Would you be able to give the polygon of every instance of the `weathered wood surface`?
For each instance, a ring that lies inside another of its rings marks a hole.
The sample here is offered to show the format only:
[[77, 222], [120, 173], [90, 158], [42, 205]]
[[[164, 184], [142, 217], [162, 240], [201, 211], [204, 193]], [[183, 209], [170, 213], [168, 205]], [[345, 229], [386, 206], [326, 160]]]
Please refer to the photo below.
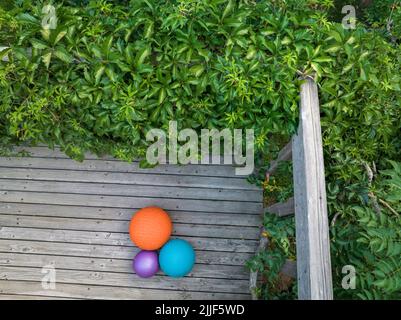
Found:
[[296, 278], [297, 276], [296, 261], [291, 260], [287, 259], [280, 271], [282, 273], [287, 276], [292, 278]]
[[270, 166], [266, 173], [266, 175], [267, 177], [273, 174], [277, 169], [281, 161], [287, 161], [291, 160], [292, 156], [292, 141], [290, 141], [287, 145], [286, 144], [282, 150], [281, 149], [276, 159], [272, 161], [271, 160]]
[[278, 216], [282, 217], [294, 214], [295, 211], [294, 198], [292, 197], [285, 202], [281, 203], [276, 203], [270, 206], [266, 209], [269, 213], [275, 214]]
[[[0, 202], [0, 213], [11, 215], [42, 216], [65, 218], [72, 218], [106, 220], [121, 220], [130, 221], [134, 208], [111, 208], [101, 207], [69, 206], [42, 204], [39, 206], [35, 204], [19, 203], [4, 203]], [[182, 211], [170, 210], [169, 213], [173, 222], [209, 225], [246, 226], [254, 226], [256, 227], [260, 225], [260, 217], [257, 215], [232, 213], [234, 214], [226, 213], [202, 212]]]
[[44, 290], [41, 286], [40, 282], [36, 281], [28, 281], [0, 280], [0, 296], [7, 295], [25, 295], [32, 299], [32, 296], [40, 298], [45, 297], [55, 297], [67, 299], [105, 299], [116, 300], [139, 299], [168, 300], [176, 300], [189, 299], [198, 300], [217, 299], [221, 300], [242, 299], [250, 299], [248, 294], [225, 293], [186, 291], [179, 291], [160, 289], [146, 289], [131, 287], [105, 286], [95, 285], [58, 283], [55, 290]]
[[[1, 233], [3, 238], [10, 239], [14, 239], [18, 231], [18, 239], [40, 240], [44, 238], [50, 240], [56, 241], [106, 245], [113, 245], [130, 246], [130, 237], [126, 235], [126, 231], [115, 232], [111, 231], [102, 231], [104, 228], [99, 228], [99, 231], [86, 231], [89, 229], [87, 226], [73, 230], [69, 230], [62, 225], [58, 226], [62, 230], [53, 230], [51, 234], [48, 229], [34, 228], [24, 227], [24, 224], [12, 221], [9, 223], [6, 218], [1, 219], [2, 228]], [[214, 238], [220, 229], [213, 229], [209, 232], [204, 231], [200, 234], [197, 234], [196, 242], [198, 247], [207, 250], [212, 244], [214, 248], [224, 252], [252, 252], [257, 241], [251, 240], [246, 240], [240, 235], [235, 238], [231, 233], [227, 238], [227, 232], [218, 235], [226, 238]], [[187, 239], [192, 238], [194, 230], [193, 225], [186, 228], [174, 228], [174, 234]], [[232, 228], [231, 232], [238, 231], [238, 228]], [[128, 224], [126, 223], [120, 223], [121, 226]], [[97, 230], [96, 227], [90, 230]], [[53, 229], [57, 226], [52, 226]], [[83, 229], [79, 231], [75, 230]]]
[[132, 173], [153, 174], [187, 175], [214, 177], [222, 177], [233, 178], [234, 168], [233, 166], [217, 165], [197, 166], [194, 169], [193, 166], [175, 165], [163, 165], [152, 168], [140, 168], [138, 162], [129, 163], [116, 160], [87, 159], [82, 163], [71, 160], [67, 158], [46, 158], [42, 157], [47, 153], [42, 153], [35, 152], [29, 157], [25, 157], [13, 158], [13, 162], [11, 162], [6, 158], [0, 158], [0, 166], [7, 167], [18, 167], [42, 169], [58, 169], [62, 168], [66, 170], [70, 170], [108, 172]]
[[292, 147], [294, 186], [296, 233], [298, 292], [299, 299], [317, 299], [328, 300], [333, 298], [328, 221], [325, 184], [323, 153], [320, 120], [320, 113], [317, 87], [313, 80], [307, 79], [301, 86], [300, 124], [297, 135], [293, 136]]
[[[233, 280], [221, 281], [221, 279], [192, 277], [184, 277], [178, 279], [161, 275], [155, 275], [151, 280], [140, 278], [131, 272], [122, 273], [98, 271], [70, 270], [57, 268], [56, 277], [58, 283], [80, 284], [84, 283], [88, 285], [116, 286], [120, 287], [158, 289], [185, 291], [190, 290], [197, 292], [215, 292], [230, 293], [235, 292], [243, 294], [248, 294], [248, 280]], [[38, 281], [42, 279], [43, 275], [40, 268], [7, 266], [2, 266], [0, 272], [0, 279], [4, 279], [16, 281]]]
[[[60, 297], [51, 297], [30, 295], [10, 294], [0, 294], [0, 300], [67, 300], [66, 298]], [[81, 300], [83, 299], [72, 298], [67, 299], [70, 300]], [[1, 293], [1, 288], [0, 291]], [[1, 285], [1, 281], [0, 283]]]
[[50, 189], [49, 192], [30, 192], [15, 190], [10, 191], [0, 191], [0, 197], [6, 202], [33, 203], [40, 203], [67, 205], [71, 206], [78, 203], [83, 206], [95, 207], [133, 208], [140, 208], [153, 205], [161, 207], [167, 210], [172, 210], [218, 212], [256, 214], [262, 210], [262, 204], [254, 202], [238, 202], [218, 200], [218, 206], [216, 206], [216, 200], [206, 200], [184, 199], [175, 198], [145, 197], [110, 196], [104, 195], [78, 194], [60, 193], [58, 198]]
[[[261, 278], [259, 273], [258, 270], [257, 270], [250, 272], [250, 279], [249, 284], [252, 300], [256, 300], [259, 298], [257, 294], [256, 290], [258, 287], [258, 281]], [[269, 242], [267, 237], [265, 237], [261, 236], [260, 240], [259, 245], [256, 252], [258, 254], [262, 253], [266, 249]]]
[[[1, 252], [27, 253], [36, 254], [63, 255], [70, 256], [118, 259], [132, 259], [139, 250], [135, 247], [113, 246], [73, 243], [65, 243], [44, 241], [22, 240], [14, 240], [0, 239], [0, 246]], [[203, 264], [228, 265], [243, 265], [249, 258], [253, 256], [253, 253], [231, 252], [222, 252], [215, 250], [204, 250], [196, 248], [197, 250], [197, 262]]]
[[250, 202], [256, 202], [260, 200], [257, 192], [246, 190], [235, 190], [203, 188], [190, 188], [176, 187], [160, 186], [156, 189], [152, 186], [148, 186], [144, 185], [139, 188], [135, 185], [105, 184], [66, 182], [60, 183], [57, 181], [33, 181], [6, 179], [0, 180], [0, 190], [20, 190], [34, 192], [45, 192], [49, 191], [59, 193], [107, 195], [136, 197], [165, 198], [193, 199], [218, 200]]
[[[44, 147], [28, 148], [32, 157], [0, 157], [0, 299], [144, 299], [249, 299], [249, 273], [243, 265], [254, 254], [257, 247], [262, 213], [262, 191], [249, 183], [242, 177], [235, 176], [234, 167], [222, 165], [159, 166], [153, 169], [140, 169], [137, 162], [129, 164], [107, 157], [100, 159], [88, 154], [89, 160], [79, 163], [69, 159], [58, 149], [50, 150]], [[132, 259], [139, 250], [131, 242], [127, 231], [129, 222], [135, 210], [148, 205], [158, 205], [168, 210], [174, 223], [173, 235], [187, 240], [193, 244], [197, 255], [197, 263], [189, 275], [181, 279], [168, 278], [160, 272], [152, 279], [141, 279], [132, 272]], [[56, 289], [42, 289], [42, 266], [54, 265], [56, 269]]]
[[232, 190], [251, 190], [258, 191], [258, 189], [250, 184], [243, 178], [234, 177], [230, 178], [222, 177], [212, 177], [188, 175], [172, 175], [152, 174], [134, 173], [106, 172], [86, 171], [82, 170], [76, 171], [60, 169], [43, 169], [21, 168], [13, 168], [3, 167], [2, 173], [2, 177], [8, 179], [23, 179], [28, 180], [70, 182], [103, 183], [109, 183], [140, 186], [144, 185], [151, 186], [167, 186], [174, 187], [227, 189]]

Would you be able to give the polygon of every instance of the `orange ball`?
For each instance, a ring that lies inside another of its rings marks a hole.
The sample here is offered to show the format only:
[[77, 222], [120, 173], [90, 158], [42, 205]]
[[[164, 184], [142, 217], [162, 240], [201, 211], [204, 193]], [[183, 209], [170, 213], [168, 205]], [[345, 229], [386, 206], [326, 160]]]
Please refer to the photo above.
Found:
[[131, 240], [140, 248], [143, 250], [156, 250], [162, 247], [169, 239], [172, 232], [172, 222], [168, 214], [162, 209], [158, 207], [145, 207], [136, 212], [132, 218], [130, 223], [129, 230]]

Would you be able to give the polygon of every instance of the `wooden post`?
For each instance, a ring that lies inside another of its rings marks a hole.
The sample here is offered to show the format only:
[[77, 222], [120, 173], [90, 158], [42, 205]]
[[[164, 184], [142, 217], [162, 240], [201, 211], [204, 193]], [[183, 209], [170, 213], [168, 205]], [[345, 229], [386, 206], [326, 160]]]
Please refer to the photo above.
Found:
[[[250, 274], [250, 290], [252, 298], [252, 300], [257, 300], [258, 298], [256, 293], [258, 278], [258, 274], [259, 276], [258, 270], [254, 271], [253, 270]], [[261, 236], [260, 242], [256, 253], [257, 255], [265, 250], [269, 242], [268, 238], [262, 235]]]
[[296, 231], [298, 294], [299, 299], [326, 300], [333, 300], [329, 235], [324, 168], [319, 103], [317, 86], [313, 80], [307, 79], [301, 86], [300, 121], [297, 135], [294, 136], [292, 145], [294, 188]]

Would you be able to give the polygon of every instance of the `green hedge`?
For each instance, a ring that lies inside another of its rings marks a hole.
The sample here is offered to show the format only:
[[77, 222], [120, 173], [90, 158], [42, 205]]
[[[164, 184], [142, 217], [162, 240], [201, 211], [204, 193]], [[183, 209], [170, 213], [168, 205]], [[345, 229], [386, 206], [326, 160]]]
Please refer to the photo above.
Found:
[[[330, 219], [336, 218], [332, 228], [332, 251], [336, 298], [399, 298], [401, 284], [395, 280], [390, 283], [381, 282], [387, 273], [373, 273], [379, 269], [378, 260], [385, 261], [394, 272], [391, 279], [400, 279], [400, 262], [394, 259], [401, 237], [394, 229], [399, 223], [399, 218], [381, 204], [383, 219], [371, 223], [372, 193], [393, 207], [401, 209], [382, 193], [388, 186], [368, 182], [364, 163], [375, 163], [379, 170], [392, 167], [387, 159], [400, 161], [400, 75], [401, 63], [399, 43], [389, 41], [382, 31], [360, 23], [356, 30], [345, 30], [337, 23], [331, 22], [327, 13], [332, 9], [332, 1], [322, 0], [234, 1], [216, 0], [158, 1], [154, 0], [104, 1], [66, 1], [57, 4], [58, 28], [49, 32], [41, 30], [43, 2], [15, 1], [14, 5], [0, 10], [0, 45], [12, 47], [0, 55], [8, 54], [10, 61], [0, 63], [0, 144], [5, 147], [18, 143], [60, 145], [67, 154], [76, 159], [82, 159], [85, 151], [110, 154], [125, 160], [143, 157], [147, 146], [144, 136], [149, 128], [167, 128], [169, 120], [177, 120], [179, 128], [254, 128], [256, 135], [256, 147], [263, 157], [259, 160], [262, 167], [294, 132], [297, 124], [300, 75], [313, 75], [319, 84]], [[272, 231], [278, 254], [293, 255], [292, 222], [281, 232]], [[357, 289], [345, 291], [341, 287], [341, 269], [344, 264], [353, 264], [358, 268]], [[276, 181], [278, 197], [288, 196], [288, 186], [280, 186], [280, 181], [288, 181], [288, 177]], [[376, 239], [386, 239], [384, 249], [369, 241]], [[266, 298], [274, 298], [274, 292], [261, 290]], [[254, 267], [267, 270], [262, 258]], [[284, 259], [278, 259], [273, 269], [277, 270]], [[267, 198], [273, 188], [266, 185]], [[271, 230], [277, 224], [266, 222]]]
[[373, 27], [381, 32], [384, 36], [393, 41], [397, 40], [401, 40], [401, 0], [382, 0], [378, 1], [370, 0], [334, 0], [334, 6], [330, 12], [333, 17], [336, 21], [341, 22], [343, 15], [341, 12], [342, 7], [348, 5], [353, 5], [356, 10], [357, 19], [370, 27]]

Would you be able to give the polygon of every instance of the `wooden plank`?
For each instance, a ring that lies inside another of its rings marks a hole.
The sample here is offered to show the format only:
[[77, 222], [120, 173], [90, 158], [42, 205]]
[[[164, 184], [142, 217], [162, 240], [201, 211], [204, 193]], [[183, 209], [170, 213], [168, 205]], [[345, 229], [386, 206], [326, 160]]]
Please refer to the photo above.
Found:
[[[54, 229], [73, 230], [87, 234], [86, 230], [99, 233], [102, 232], [106, 234], [115, 233], [117, 238], [121, 241], [123, 239], [128, 239], [128, 235], [129, 221], [102, 220], [86, 219], [74, 219], [54, 217], [37, 217], [18, 215], [0, 215], [0, 227], [16, 227]], [[189, 224], [175, 223], [173, 227], [173, 234], [179, 236], [205, 237], [216, 238], [248, 240], [253, 240], [258, 239], [258, 227], [230, 226], [219, 226], [209, 225]], [[124, 238], [120, 235], [125, 234]]]
[[[12, 151], [15, 153], [21, 152], [29, 154], [29, 157], [33, 158], [37, 157], [42, 158], [65, 159], [71, 160], [69, 156], [64, 153], [59, 146], [55, 146], [52, 150], [46, 145], [40, 145], [36, 146], [15, 146]], [[225, 167], [231, 168], [236, 167], [233, 160], [233, 164], [224, 164], [224, 155], [215, 156], [211, 155], [208, 164], [197, 164], [185, 165], [185, 167], [194, 166], [203, 166], [209, 168], [210, 166], [212, 170], [218, 170], [218, 168]], [[112, 161], [125, 162], [110, 155], [101, 155], [99, 156], [89, 152], [85, 152], [84, 155], [85, 160], [83, 162], [87, 160], [91, 160]], [[181, 165], [169, 164], [159, 166], [176, 166], [181, 167]], [[133, 160], [132, 163], [138, 163], [140, 160]], [[19, 158], [21, 155], [18, 155]], [[174, 168], [171, 169], [174, 170]]]
[[[44, 204], [6, 203], [0, 202], [0, 214], [15, 215], [21, 214], [24, 215], [37, 216], [74, 218], [108, 220], [117, 220], [129, 221], [138, 208], [131, 208], [127, 209], [121, 208], [112, 208], [72, 206], [68, 206]], [[261, 221], [261, 217], [257, 215], [228, 213], [200, 212], [168, 210], [168, 212], [173, 222], [210, 225], [244, 226], [255, 227], [260, 226]]]
[[139, 162], [134, 162], [130, 163], [116, 160], [99, 160], [101, 159], [86, 160], [82, 162], [78, 162], [68, 158], [62, 158], [32, 157], [0, 157], [0, 166], [12, 168], [18, 167], [42, 169], [58, 169], [86, 171], [112, 172], [129, 173], [141, 173], [158, 174], [208, 176], [215, 177], [235, 177], [235, 167], [227, 165], [159, 165], [153, 168], [139, 168]]
[[292, 141], [291, 141], [282, 149], [281, 149], [276, 159], [272, 161], [271, 162], [269, 168], [266, 173], [267, 176], [274, 174], [278, 167], [281, 161], [287, 161], [291, 160], [292, 156]]
[[292, 197], [285, 202], [283, 203], [277, 203], [270, 206], [265, 210], [269, 212], [270, 213], [275, 214], [278, 216], [282, 217], [290, 215], [293, 215], [295, 211], [294, 198]]
[[[39, 255], [31, 254], [2, 252], [0, 255], [0, 266], [11, 266], [32, 267], [41, 268], [46, 265], [52, 265], [66, 269], [75, 270], [98, 271], [122, 273], [132, 273], [132, 259], [108, 259], [100, 258], [78, 257], [51, 255]], [[192, 276], [200, 278], [238, 279], [249, 279], [249, 273], [244, 266], [233, 266], [206, 264], [199, 264], [197, 263], [188, 275], [190, 277]], [[157, 275], [163, 275], [160, 270]]]
[[101, 207], [126, 208], [141, 208], [149, 206], [157, 206], [169, 210], [173, 210], [217, 212], [226, 212], [231, 213], [233, 212], [255, 214], [259, 214], [263, 211], [262, 203], [255, 203], [209, 200], [176, 199], [164, 198], [151, 198], [98, 195], [88, 195], [60, 193], [28, 192], [14, 191], [0, 191], [0, 196], [3, 201], [7, 202], [30, 203], [40, 203], [66, 205], [75, 205]]
[[29, 295], [11, 294], [1, 294], [0, 292], [0, 300], [80, 300], [82, 299], [64, 298], [60, 297], [42, 296]]
[[[29, 154], [29, 157], [54, 158], [53, 159], [61, 158], [59, 159], [70, 159], [59, 147], [55, 146], [54, 149], [50, 149], [49, 147], [44, 145], [38, 146], [15, 146], [12, 151], [15, 153], [21, 152]], [[92, 160], [96, 160], [96, 159], [104, 161], [121, 161], [109, 155], [98, 156], [92, 153], [86, 152], [85, 155], [85, 159]]]
[[[155, 289], [160, 289], [205, 292], [239, 293], [248, 294], [248, 280], [233, 280], [206, 278], [185, 277], [177, 278], [156, 275], [149, 279], [144, 279], [139, 277], [134, 273], [122, 273], [104, 272], [96, 271], [96, 272], [80, 270], [66, 270], [56, 266], [56, 282], [58, 283], [95, 285]], [[0, 279], [4, 280], [27, 281], [34, 281], [41, 282], [43, 277], [42, 268], [2, 266], [0, 270]]]
[[[255, 270], [251, 272], [250, 273], [250, 278], [249, 285], [250, 291], [252, 298], [252, 300], [256, 300], [258, 299], [257, 290], [257, 284], [259, 276], [259, 270]], [[268, 238], [261, 236], [259, 244], [257, 249], [256, 254], [259, 254], [266, 250], [266, 248], [269, 242]]]
[[[7, 223], [8, 227], [4, 224], [0, 224], [0, 238], [5, 239], [38, 240], [54, 241], [68, 243], [78, 243], [104, 245], [113, 246], [126, 246], [131, 247], [133, 245], [129, 238], [127, 225], [124, 226], [125, 232], [121, 232], [81, 231], [59, 229], [61, 230], [33, 228], [32, 224], [30, 228], [13, 227], [17, 225], [11, 221]], [[256, 240], [244, 240], [236, 238], [229, 239], [225, 238], [207, 238], [188, 232], [181, 232], [178, 235], [175, 231], [172, 237], [179, 237], [187, 240], [193, 244], [198, 249], [203, 249], [212, 251], [229, 252], [253, 252], [257, 244]], [[218, 236], [216, 232], [213, 235]], [[186, 233], [186, 235], [181, 234]]]
[[283, 274], [292, 278], [296, 278], [297, 276], [296, 261], [291, 260], [287, 259], [280, 271]]
[[293, 164], [295, 209], [298, 282], [298, 291], [299, 299], [308, 299], [331, 300], [333, 297], [328, 223], [322, 142], [320, 122], [320, 113], [317, 87], [313, 80], [307, 79], [301, 86], [300, 122], [297, 135], [293, 136]]
[[185, 199], [216, 200], [254, 202], [262, 203], [262, 196], [261, 192], [245, 190], [236, 190], [200, 188], [193, 188], [158, 186], [159, 187], [150, 186], [132, 185], [114, 184], [69, 182], [47, 181], [22, 180], [6, 179], [0, 179], [0, 190], [9, 191], [28, 191], [45, 192], [49, 191], [59, 193], [71, 193], [84, 194], [107, 195], [130, 196], [143, 197], [174, 198]]
[[[68, 256], [101, 258], [116, 259], [132, 259], [139, 251], [138, 247], [113, 246], [81, 244], [73, 243], [69, 244], [57, 242], [53, 242], [26, 240], [18, 240], [0, 239], [0, 252], [28, 253], [33, 254], [59, 255]], [[196, 250], [196, 262], [202, 264], [227, 265], [243, 265], [254, 255], [253, 253], [231, 252], [205, 251], [197, 247]]]
[[185, 299], [200, 300], [216, 299], [219, 300], [244, 299], [249, 299], [249, 295], [245, 294], [221, 293], [165, 290], [143, 289], [122, 287], [104, 286], [78, 285], [64, 284], [60, 283], [56, 285], [56, 290], [44, 290], [39, 282], [17, 281], [10, 281], [0, 280], [0, 294], [20, 294], [40, 296], [50, 296], [68, 298], [91, 299], [115, 299], [119, 300], [136, 299], [169, 300], [181, 300]]
[[106, 183], [114, 183], [140, 185], [160, 186], [183, 187], [214, 188], [245, 190], [253, 190], [261, 192], [259, 187], [251, 184], [242, 178], [232, 178], [195, 176], [175, 175], [146, 174], [132, 173], [106, 172], [78, 171], [74, 171], [58, 169], [39, 169], [17, 168], [10, 168], [0, 167], [0, 178], [11, 179], [41, 180], [54, 181], [58, 181]]
[[[9, 279], [0, 283], [0, 296], [41, 297], [55, 296], [61, 298], [116, 298], [116, 291], [125, 293], [131, 298], [167, 299], [171, 297], [178, 299], [249, 298], [248, 272], [244, 267], [245, 262], [252, 256], [257, 245], [258, 226], [262, 209], [262, 190], [248, 183], [246, 179], [233, 176], [233, 167], [221, 166], [162, 166], [142, 172], [137, 163], [128, 164], [113, 160], [104, 161], [92, 159], [81, 164], [69, 160], [57, 150], [49, 153], [48, 157], [36, 156], [32, 158], [0, 158], [0, 267], [0, 279]], [[149, 205], [158, 205], [168, 210], [175, 224], [174, 234], [191, 242], [196, 250], [197, 262], [190, 275], [181, 279], [172, 279], [159, 273], [151, 279], [139, 279], [132, 271], [132, 259], [139, 250], [131, 243], [126, 228], [133, 213], [136, 209]], [[27, 288], [37, 285], [42, 278], [41, 267], [49, 263], [56, 263], [58, 292], [50, 294], [41, 288], [26, 293]], [[38, 151], [46, 153], [44, 147]]]

